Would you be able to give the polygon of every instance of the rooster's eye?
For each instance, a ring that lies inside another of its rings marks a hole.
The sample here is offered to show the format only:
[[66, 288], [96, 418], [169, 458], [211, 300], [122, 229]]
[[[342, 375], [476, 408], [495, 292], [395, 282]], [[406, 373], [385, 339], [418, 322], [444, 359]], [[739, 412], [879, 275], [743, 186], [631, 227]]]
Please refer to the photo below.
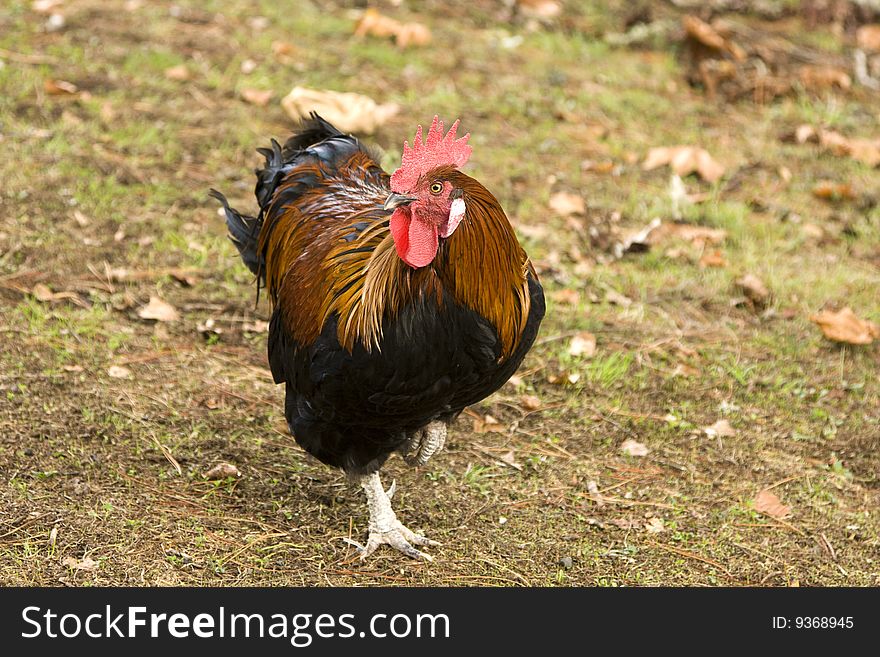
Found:
[[443, 184], [439, 182], [436, 182], [431, 185], [430, 190], [432, 194], [438, 194], [442, 192], [443, 190]]

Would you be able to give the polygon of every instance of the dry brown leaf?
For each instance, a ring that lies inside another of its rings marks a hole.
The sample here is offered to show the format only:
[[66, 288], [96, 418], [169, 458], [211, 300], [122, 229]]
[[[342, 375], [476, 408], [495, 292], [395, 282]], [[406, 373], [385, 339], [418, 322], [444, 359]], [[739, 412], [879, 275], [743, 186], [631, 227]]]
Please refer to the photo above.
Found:
[[310, 89], [296, 86], [280, 103], [292, 120], [301, 120], [309, 117], [310, 112], [316, 112], [343, 132], [372, 134], [399, 111], [399, 106], [393, 103], [379, 104], [370, 98], [359, 94]]
[[95, 570], [99, 567], [99, 563], [89, 557], [86, 557], [81, 560], [78, 560], [73, 557], [69, 556], [62, 559], [62, 565], [66, 566], [75, 570], [80, 570], [91, 571]]
[[818, 91], [823, 91], [836, 87], [842, 90], [848, 90], [852, 85], [851, 77], [847, 73], [841, 69], [829, 66], [817, 66], [805, 65], [800, 68], [799, 76], [802, 83], [807, 89]]
[[753, 302], [756, 306], [763, 307], [768, 301], [770, 297], [770, 292], [761, 279], [751, 274], [746, 274], [735, 281], [735, 285], [744, 293], [747, 298]]
[[880, 53], [880, 24], [867, 24], [858, 28], [856, 32], [856, 39], [858, 47], [864, 50], [871, 52]]
[[283, 63], [290, 63], [295, 59], [298, 53], [297, 48], [291, 43], [283, 41], [273, 41], [271, 46], [273, 53], [277, 60]]
[[244, 88], [241, 92], [242, 98], [248, 103], [262, 107], [267, 105], [274, 95], [274, 90], [262, 90], [251, 88]]
[[835, 202], [845, 200], [852, 200], [856, 197], [852, 187], [849, 183], [837, 183], [830, 181], [820, 181], [812, 188], [812, 193], [815, 197], [823, 200]]
[[61, 8], [64, 0], [34, 0], [31, 5], [32, 10], [38, 13], [45, 14], [50, 14]]
[[826, 338], [836, 342], [858, 345], [866, 345], [872, 343], [876, 339], [880, 339], [880, 327], [876, 323], [858, 318], [848, 306], [836, 312], [827, 310], [811, 316], [810, 320], [819, 325]]
[[191, 77], [191, 73], [187, 66], [183, 64], [182, 64], [165, 69], [164, 74], [167, 79], [178, 81], [188, 81]]
[[620, 450], [625, 454], [636, 457], [646, 457], [650, 450], [643, 444], [632, 439], [626, 439], [620, 446]]
[[778, 496], [771, 491], [766, 489], [759, 492], [753, 501], [754, 508], [757, 512], [765, 514], [776, 519], [783, 519], [787, 517], [791, 514], [791, 508], [783, 504]]
[[428, 27], [418, 22], [402, 23], [393, 18], [384, 15], [374, 8], [368, 8], [357, 23], [355, 30], [355, 36], [364, 36], [368, 35], [383, 38], [393, 37], [398, 47], [403, 48], [427, 45], [431, 40], [431, 33]]
[[811, 142], [819, 142], [819, 135], [816, 129], [812, 126], [808, 124], [801, 124], [796, 129], [794, 133], [795, 141], [800, 144]]
[[839, 156], [848, 156], [869, 166], [874, 167], [880, 165], [880, 139], [860, 139], [848, 138], [838, 132], [829, 130], [824, 130], [819, 132], [819, 140], [822, 146]]
[[796, 143], [804, 143], [811, 142], [818, 143], [824, 148], [833, 154], [840, 157], [849, 157], [870, 167], [880, 166], [880, 139], [858, 138], [849, 138], [840, 133], [833, 130], [818, 129], [806, 124], [797, 127], [793, 136]]
[[70, 82], [62, 80], [46, 79], [44, 82], [44, 89], [47, 94], [54, 95], [70, 95], [78, 93], [78, 87], [74, 84]]
[[569, 344], [568, 352], [570, 356], [589, 358], [595, 354], [596, 350], [596, 337], [591, 333], [585, 331], [579, 333], [572, 338]]
[[498, 460], [508, 466], [521, 472], [524, 467], [515, 460], [515, 454], [513, 450], [509, 450], [509, 451], [498, 457]]
[[811, 223], [806, 223], [801, 226], [801, 230], [806, 238], [816, 241], [823, 241], [826, 237], [826, 231], [819, 225]]
[[212, 468], [205, 473], [205, 478], [211, 480], [222, 480], [230, 477], [235, 478], [241, 477], [241, 473], [235, 465], [225, 462], [217, 465]]
[[652, 517], [645, 523], [644, 527], [648, 533], [661, 533], [665, 530], [665, 526], [662, 519], [656, 517]]
[[497, 432], [502, 433], [506, 431], [506, 426], [492, 416], [487, 414], [482, 418], [475, 418], [473, 422], [473, 429], [475, 433]]
[[601, 174], [607, 174], [615, 172], [616, 166], [614, 162], [610, 160], [597, 161], [585, 160], [581, 163], [581, 171], [589, 171]]
[[402, 25], [396, 36], [395, 42], [398, 47], [404, 49], [413, 46], [423, 46], [429, 44], [432, 38], [430, 30], [428, 27], [420, 23], [411, 22]]
[[537, 19], [545, 20], [552, 19], [560, 15], [562, 10], [561, 4], [555, 0], [518, 0], [517, 5], [519, 12], [524, 16]]
[[368, 8], [364, 13], [356, 25], [354, 34], [357, 36], [363, 36], [370, 35], [382, 38], [394, 36], [399, 28], [400, 22], [395, 19], [386, 16], [382, 14], [375, 8]]
[[705, 268], [723, 268], [727, 266], [727, 262], [720, 250], [711, 250], [703, 253], [699, 260], [699, 266]]
[[704, 433], [709, 437], [732, 437], [736, 435], [736, 431], [726, 419], [720, 419], [714, 423], [714, 424], [703, 429]]
[[584, 200], [580, 195], [564, 192], [557, 192], [550, 197], [549, 202], [549, 208], [562, 217], [567, 217], [573, 215], [583, 215], [586, 209]]
[[642, 165], [644, 170], [652, 170], [668, 164], [677, 175], [684, 176], [695, 172], [702, 178], [708, 182], [715, 182], [721, 178], [725, 171], [725, 167], [716, 161], [705, 149], [693, 146], [676, 146], [672, 147], [659, 147], [650, 149]]
[[248, 333], [264, 333], [268, 331], [269, 322], [262, 320], [256, 320], [252, 322], [247, 322], [242, 324], [242, 331]]
[[700, 248], [710, 245], [718, 245], [727, 238], [727, 232], [723, 229], [714, 228], [703, 226], [679, 223], [665, 223], [660, 225], [647, 236], [647, 244], [656, 245], [670, 239], [677, 239], [690, 242]]
[[523, 409], [530, 411], [535, 411], [540, 409], [542, 405], [540, 398], [534, 395], [523, 395], [520, 399], [520, 403]]
[[108, 368], [107, 373], [111, 378], [126, 379], [131, 379], [132, 375], [131, 371], [127, 368], [122, 366], [114, 365]]
[[175, 308], [170, 304], [156, 296], [151, 296], [149, 303], [141, 307], [136, 314], [143, 319], [146, 319], [167, 322], [177, 321], [179, 318], [179, 314]]
[[46, 285], [38, 282], [33, 288], [31, 293], [37, 300], [45, 303], [68, 299], [78, 299], [78, 297], [75, 293], [67, 292], [54, 292]]
[[745, 60], [747, 55], [743, 49], [733, 42], [721, 35], [714, 27], [695, 16], [691, 15], [686, 15], [682, 17], [682, 24], [688, 36], [710, 49], [729, 54], [737, 61], [741, 61]]
[[552, 299], [557, 303], [564, 305], [577, 306], [580, 300], [580, 293], [575, 290], [566, 288], [552, 292]]

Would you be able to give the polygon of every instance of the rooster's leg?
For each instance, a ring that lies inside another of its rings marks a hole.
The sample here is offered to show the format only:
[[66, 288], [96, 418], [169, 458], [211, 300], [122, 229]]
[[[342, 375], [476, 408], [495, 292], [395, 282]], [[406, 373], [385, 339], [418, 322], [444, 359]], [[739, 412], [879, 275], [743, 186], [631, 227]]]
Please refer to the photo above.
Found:
[[391, 506], [389, 495], [383, 488], [378, 473], [359, 476], [358, 480], [365, 492], [370, 516], [369, 523], [369, 537], [365, 547], [350, 539], [346, 540], [359, 549], [362, 561], [370, 556], [379, 545], [387, 544], [406, 555], [416, 559], [432, 560], [431, 556], [415, 548], [412, 544], [434, 546], [440, 544], [413, 532], [404, 526], [397, 518]]
[[447, 434], [447, 423], [439, 421], [434, 421], [410, 435], [408, 442], [403, 449], [404, 459], [409, 465], [422, 466], [434, 455], [443, 449]]

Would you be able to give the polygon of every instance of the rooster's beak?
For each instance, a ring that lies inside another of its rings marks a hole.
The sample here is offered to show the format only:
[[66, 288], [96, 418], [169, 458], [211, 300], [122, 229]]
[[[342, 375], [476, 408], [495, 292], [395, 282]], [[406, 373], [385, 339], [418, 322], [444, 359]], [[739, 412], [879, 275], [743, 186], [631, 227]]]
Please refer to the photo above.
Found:
[[383, 206], [386, 211], [394, 209], [414, 202], [417, 198], [395, 193], [391, 193], [387, 198]]

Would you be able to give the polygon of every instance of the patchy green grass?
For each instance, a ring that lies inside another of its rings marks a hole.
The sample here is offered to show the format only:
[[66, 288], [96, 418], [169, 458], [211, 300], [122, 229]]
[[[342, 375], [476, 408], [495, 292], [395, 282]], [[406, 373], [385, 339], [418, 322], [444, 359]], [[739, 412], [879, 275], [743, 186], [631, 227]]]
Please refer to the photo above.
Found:
[[[355, 17], [343, 2], [320, 10], [310, 3], [188, 2], [111, 3], [69, 0], [64, 30], [48, 33], [28, 2], [12, 2], [0, 12], [0, 334], [0, 584], [597, 585], [877, 585], [880, 410], [877, 346], [842, 347], [826, 342], [808, 317], [825, 306], [851, 306], [859, 316], [880, 322], [880, 215], [876, 203], [876, 170], [779, 137], [800, 124], [824, 125], [860, 138], [880, 135], [875, 99], [857, 87], [849, 95], [791, 96], [766, 107], [710, 101], [687, 85], [674, 48], [648, 52], [610, 48], [599, 35], [622, 29], [624, 4], [571, 3], [561, 24], [542, 27], [498, 20], [496, 3], [461, 3], [452, 19], [446, 2], [412, 3], [435, 36], [431, 47], [401, 51], [385, 40], [352, 38]], [[361, 565], [343, 538], [363, 538], [367, 518], [358, 490], [299, 450], [285, 431], [281, 390], [273, 385], [265, 364], [265, 301], [255, 308], [251, 277], [239, 263], [206, 189], [220, 187], [242, 208], [253, 207], [251, 170], [260, 160], [253, 150], [292, 127], [277, 101], [294, 85], [354, 91], [401, 104], [401, 112], [372, 138], [393, 168], [403, 140], [435, 113], [461, 117], [475, 148], [469, 170], [500, 197], [543, 278], [549, 301], [548, 319], [517, 380], [461, 416], [447, 450], [418, 472], [392, 458], [384, 476], [398, 480], [396, 508], [408, 524], [443, 542], [431, 564], [409, 562], [386, 550]], [[643, 171], [639, 164], [650, 146], [703, 145], [728, 171], [715, 186], [685, 178], [686, 191], [703, 195], [703, 202], [679, 208], [683, 222], [724, 229], [723, 267], [700, 267], [701, 248], [674, 241], [616, 259], [609, 245], [623, 234], [674, 214], [668, 170]], [[760, 276], [773, 293], [764, 310], [743, 304], [733, 282], [746, 272]], [[578, 192], [587, 203], [587, 216], [563, 219], [547, 208], [556, 191]], [[172, 302], [182, 317], [157, 326], [136, 314], [153, 294]], [[829, 205], [811, 194], [819, 180], [850, 183], [858, 199]], [[777, 521], [754, 510], [754, 495], [769, 486], [792, 511]], [[579, 330], [595, 333], [599, 347], [592, 357], [571, 357], [568, 338]], [[830, 30], [788, 36], [836, 53], [843, 45]], [[236, 463], [243, 477], [207, 482], [203, 473], [221, 461]], [[276, 99], [263, 109], [240, 100], [244, 88], [272, 89]], [[74, 96], [45, 94], [46, 79], [67, 80], [82, 90]], [[619, 449], [628, 438], [646, 445], [648, 456], [630, 457]], [[736, 434], [711, 437], [702, 429], [726, 419]], [[167, 78], [165, 69], [183, 64], [192, 76], [185, 82]], [[33, 293], [38, 283], [66, 296], [40, 302]], [[501, 422], [501, 431], [477, 433], [487, 414]], [[92, 570], [63, 565], [66, 557], [98, 562]], [[613, 163], [610, 174], [584, 165], [584, 161]], [[110, 366], [127, 367], [129, 379], [109, 376]], [[540, 398], [538, 410], [522, 402], [523, 394]], [[276, 56], [277, 42], [290, 43], [289, 55]]]

